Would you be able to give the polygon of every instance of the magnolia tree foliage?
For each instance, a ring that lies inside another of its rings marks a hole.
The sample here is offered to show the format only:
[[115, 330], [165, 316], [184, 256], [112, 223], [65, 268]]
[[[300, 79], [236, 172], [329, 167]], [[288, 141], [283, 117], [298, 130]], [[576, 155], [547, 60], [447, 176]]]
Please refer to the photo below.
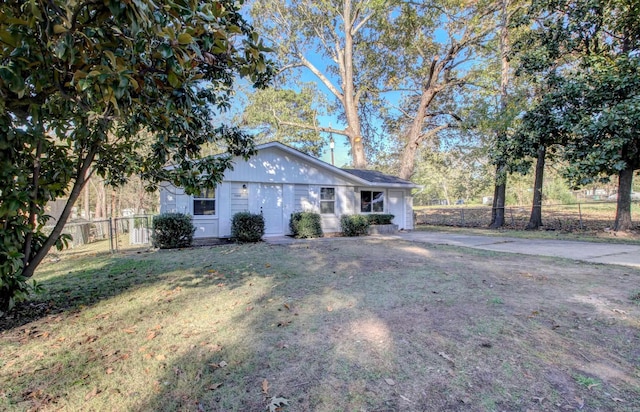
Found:
[[524, 56], [523, 69], [540, 76], [544, 85], [544, 95], [526, 117], [525, 131], [550, 134], [553, 141], [562, 143], [564, 158], [570, 163], [565, 174], [573, 186], [582, 186], [618, 174], [618, 200], [615, 230], [631, 230], [630, 196], [634, 171], [640, 168], [640, 80], [638, 76], [640, 68], [640, 5], [636, 0], [538, 0], [533, 3], [532, 14], [537, 30], [526, 47], [528, 51]]
[[[113, 184], [123, 183], [130, 174], [137, 173], [152, 184], [167, 180], [195, 192], [201, 185], [210, 186], [218, 182], [234, 155], [249, 157], [253, 150], [252, 139], [233, 127], [211, 124], [212, 115], [229, 107], [235, 77], [244, 76], [257, 87], [265, 86], [273, 73], [258, 35], [239, 13], [241, 1], [149, 0], [105, 0], [97, 1], [29, 0], [4, 2], [0, 8], [0, 210], [0, 311], [4, 311], [28, 293], [27, 281], [52, 245], [62, 246], [66, 238], [61, 233], [73, 205], [90, 175], [94, 172]], [[68, 202], [53, 231], [44, 233], [47, 201], [68, 196]], [[224, 144], [228, 155], [194, 162], [203, 143], [216, 141]], [[143, 130], [155, 137], [145, 144], [137, 135]]]

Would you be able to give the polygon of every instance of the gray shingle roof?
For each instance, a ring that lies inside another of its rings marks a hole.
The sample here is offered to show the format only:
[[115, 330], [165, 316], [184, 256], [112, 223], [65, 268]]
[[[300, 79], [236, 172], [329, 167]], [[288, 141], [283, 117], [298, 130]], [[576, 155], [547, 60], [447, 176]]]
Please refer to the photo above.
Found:
[[360, 178], [368, 181], [374, 183], [391, 184], [395, 184], [408, 185], [415, 186], [415, 184], [409, 181], [400, 178], [395, 176], [389, 175], [376, 171], [372, 170], [358, 169], [341, 169], [344, 171], [354, 175]]

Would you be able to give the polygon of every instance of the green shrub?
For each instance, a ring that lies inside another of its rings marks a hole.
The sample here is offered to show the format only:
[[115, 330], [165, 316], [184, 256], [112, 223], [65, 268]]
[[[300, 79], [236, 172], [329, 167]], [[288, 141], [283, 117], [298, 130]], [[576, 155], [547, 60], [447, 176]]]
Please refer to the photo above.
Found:
[[369, 221], [366, 215], [342, 215], [340, 221], [343, 235], [351, 237], [356, 236], [367, 235], [369, 226]]
[[153, 246], [162, 249], [166, 249], [186, 247], [191, 246], [195, 229], [190, 215], [178, 213], [165, 213], [153, 217], [152, 225], [153, 231], [152, 236]]
[[369, 214], [371, 215], [367, 215], [369, 222], [370, 225], [383, 225], [392, 224], [392, 221], [395, 216], [391, 214]]
[[239, 212], [234, 215], [232, 219], [231, 236], [236, 242], [256, 242], [260, 241], [265, 232], [265, 226], [264, 217], [260, 214], [254, 214], [247, 212]]
[[295, 238], [311, 238], [322, 237], [323, 233], [321, 225], [321, 218], [320, 214], [311, 212], [295, 212], [291, 214], [290, 225], [290, 229]]

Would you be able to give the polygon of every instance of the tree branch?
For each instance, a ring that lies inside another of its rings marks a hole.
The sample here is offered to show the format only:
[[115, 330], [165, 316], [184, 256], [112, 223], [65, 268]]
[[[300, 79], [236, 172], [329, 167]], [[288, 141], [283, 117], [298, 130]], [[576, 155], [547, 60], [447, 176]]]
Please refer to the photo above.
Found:
[[354, 36], [355, 36], [360, 29], [373, 17], [374, 13], [371, 13], [363, 18], [355, 27], [351, 29], [351, 35]]
[[298, 67], [305, 67], [305, 65], [301, 63], [291, 63], [293, 64], [289, 64], [282, 67], [278, 70], [277, 75], [278, 75], [290, 69], [292, 69]]
[[348, 133], [344, 130], [335, 129], [331, 127], [326, 127], [314, 125], [309, 125], [301, 123], [292, 122], [284, 121], [277, 117], [274, 112], [274, 116], [279, 125], [290, 126], [310, 130], [314, 130], [320, 132], [333, 133], [341, 135], [348, 136]]
[[299, 53], [299, 57], [303, 66], [307, 67], [331, 92], [335, 96], [342, 101], [344, 97], [342, 93], [338, 90], [324, 74], [319, 70], [303, 55]]

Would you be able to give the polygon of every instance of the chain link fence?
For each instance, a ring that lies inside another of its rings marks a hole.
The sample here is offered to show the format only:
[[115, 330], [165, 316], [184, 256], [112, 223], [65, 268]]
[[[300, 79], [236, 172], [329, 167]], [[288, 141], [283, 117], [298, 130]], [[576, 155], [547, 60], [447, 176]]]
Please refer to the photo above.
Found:
[[151, 233], [153, 215], [134, 216], [92, 221], [78, 220], [67, 223], [63, 230], [63, 234], [69, 234], [72, 238], [68, 248], [63, 252], [102, 253], [114, 253], [147, 250], [152, 247]]
[[[601, 202], [599, 203], [587, 203], [542, 205], [542, 215], [543, 229], [572, 232], [577, 231], [599, 231], [614, 227], [616, 212], [616, 202]], [[451, 226], [477, 228], [485, 228], [491, 223], [492, 208], [488, 206], [481, 206], [477, 207], [428, 207], [415, 209], [415, 221], [417, 225]], [[505, 229], [522, 230], [528, 225], [531, 212], [531, 206], [505, 207]], [[636, 225], [640, 220], [640, 204], [634, 203], [631, 210], [632, 220]]]

